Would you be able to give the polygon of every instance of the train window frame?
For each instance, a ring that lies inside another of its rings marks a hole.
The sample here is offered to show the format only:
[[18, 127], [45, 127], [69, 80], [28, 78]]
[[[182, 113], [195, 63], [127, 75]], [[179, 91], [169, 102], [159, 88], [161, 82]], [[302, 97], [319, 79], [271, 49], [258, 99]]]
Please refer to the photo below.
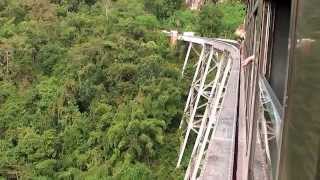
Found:
[[292, 0], [288, 0], [282, 1], [273, 0], [269, 3], [271, 3], [271, 17], [270, 28], [269, 45], [269, 49], [272, 50], [268, 53], [267, 62], [267, 70], [265, 76], [269, 83], [271, 88], [274, 92], [281, 105], [284, 105], [285, 97], [285, 93], [287, 85], [287, 74], [289, 66], [289, 61], [288, 57], [289, 53], [289, 47], [288, 47], [290, 32], [291, 6]]
[[[288, 47], [290, 32], [291, 4], [292, 0], [286, 0], [283, 2], [273, 0], [267, 2], [263, 10], [268, 13], [262, 17], [263, 22], [262, 32], [267, 34], [262, 35], [262, 45], [260, 50], [259, 59], [262, 61], [260, 65], [259, 82], [260, 99], [263, 115], [258, 126], [261, 138], [259, 139], [264, 139], [263, 141], [265, 150], [270, 167], [270, 175], [273, 179], [277, 179], [279, 171], [281, 151], [282, 136], [284, 124], [284, 103], [286, 94], [287, 82], [287, 76], [289, 65], [289, 47]], [[282, 22], [287, 19], [287, 24]], [[267, 48], [269, 51], [265, 52]], [[284, 8], [287, 11], [283, 11]]]

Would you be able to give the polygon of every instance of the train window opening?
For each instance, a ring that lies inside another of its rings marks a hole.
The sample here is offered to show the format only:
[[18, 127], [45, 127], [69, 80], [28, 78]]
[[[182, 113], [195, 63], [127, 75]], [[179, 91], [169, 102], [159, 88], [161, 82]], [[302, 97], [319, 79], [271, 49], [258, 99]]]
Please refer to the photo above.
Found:
[[267, 78], [273, 91], [281, 104], [283, 105], [285, 88], [286, 86], [286, 79], [288, 68], [288, 54], [289, 32], [290, 27], [291, 7], [291, 0], [284, 0], [280, 1], [274, 0], [271, 3], [272, 9], [271, 7], [272, 19], [271, 17], [272, 24], [270, 24], [272, 30], [270, 34], [270, 44], [271, 50], [269, 56], [269, 71]]
[[261, 40], [259, 57], [260, 63], [260, 73], [259, 83], [261, 106], [263, 110], [261, 120], [258, 126], [263, 147], [267, 156], [267, 160], [271, 179], [276, 179], [278, 171], [280, 156], [281, 143], [283, 124], [282, 116], [283, 114], [283, 101], [284, 101], [288, 66], [288, 51], [291, 11], [291, 0], [285, 0], [281, 1], [275, 0], [270, 1], [266, 1], [262, 10], [263, 12], [262, 21]]

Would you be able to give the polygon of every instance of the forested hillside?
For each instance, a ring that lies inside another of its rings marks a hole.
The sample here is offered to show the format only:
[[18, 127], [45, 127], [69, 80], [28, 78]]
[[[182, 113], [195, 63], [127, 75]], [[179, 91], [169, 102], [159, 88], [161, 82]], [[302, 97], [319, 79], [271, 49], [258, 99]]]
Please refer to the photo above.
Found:
[[178, 129], [188, 89], [188, 77], [181, 79], [180, 74], [184, 44], [172, 49], [168, 44], [168, 39], [160, 30], [178, 29], [180, 31], [194, 31], [201, 35], [213, 37], [232, 37], [235, 29], [242, 21], [244, 10], [240, 3], [232, 2], [215, 5], [211, 3], [198, 12], [188, 11], [183, 0], [0, 0], [0, 179], [122, 179], [126, 180], [163, 179], [180, 179], [184, 169], [175, 170], [176, 157], [180, 141]]

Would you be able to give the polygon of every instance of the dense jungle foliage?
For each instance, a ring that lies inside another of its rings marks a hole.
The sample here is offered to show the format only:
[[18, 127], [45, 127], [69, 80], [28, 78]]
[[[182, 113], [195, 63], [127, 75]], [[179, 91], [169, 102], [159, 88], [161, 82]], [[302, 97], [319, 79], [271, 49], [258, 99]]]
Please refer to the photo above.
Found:
[[188, 89], [188, 78], [181, 80], [180, 71], [184, 46], [170, 48], [167, 37], [160, 30], [177, 29], [181, 31], [194, 31], [201, 35], [211, 36], [232, 37], [235, 28], [241, 23], [244, 14], [243, 5], [237, 2], [229, 2], [216, 5], [212, 4], [206, 5], [200, 12], [193, 12], [184, 7], [184, 0], [0, 0], [0, 179], [125, 179], [139, 180], [150, 179], [180, 179], [184, 170], [175, 170], [176, 158], [180, 142], [178, 129]]

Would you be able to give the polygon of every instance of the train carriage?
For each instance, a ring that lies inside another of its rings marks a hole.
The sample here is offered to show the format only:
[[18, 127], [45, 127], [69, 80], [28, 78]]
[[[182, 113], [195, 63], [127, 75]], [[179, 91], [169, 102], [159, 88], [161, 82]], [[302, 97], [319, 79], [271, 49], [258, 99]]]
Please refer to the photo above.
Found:
[[240, 110], [239, 122], [245, 124], [239, 131], [239, 148], [237, 179], [279, 179], [283, 180], [320, 179], [320, 133], [319, 104], [320, 100], [319, 89], [320, 41], [320, 0], [267, 0], [248, 0], [247, 5], [247, 16], [245, 21], [246, 35], [244, 43], [244, 57], [255, 56], [254, 61], [244, 67], [241, 76]]

